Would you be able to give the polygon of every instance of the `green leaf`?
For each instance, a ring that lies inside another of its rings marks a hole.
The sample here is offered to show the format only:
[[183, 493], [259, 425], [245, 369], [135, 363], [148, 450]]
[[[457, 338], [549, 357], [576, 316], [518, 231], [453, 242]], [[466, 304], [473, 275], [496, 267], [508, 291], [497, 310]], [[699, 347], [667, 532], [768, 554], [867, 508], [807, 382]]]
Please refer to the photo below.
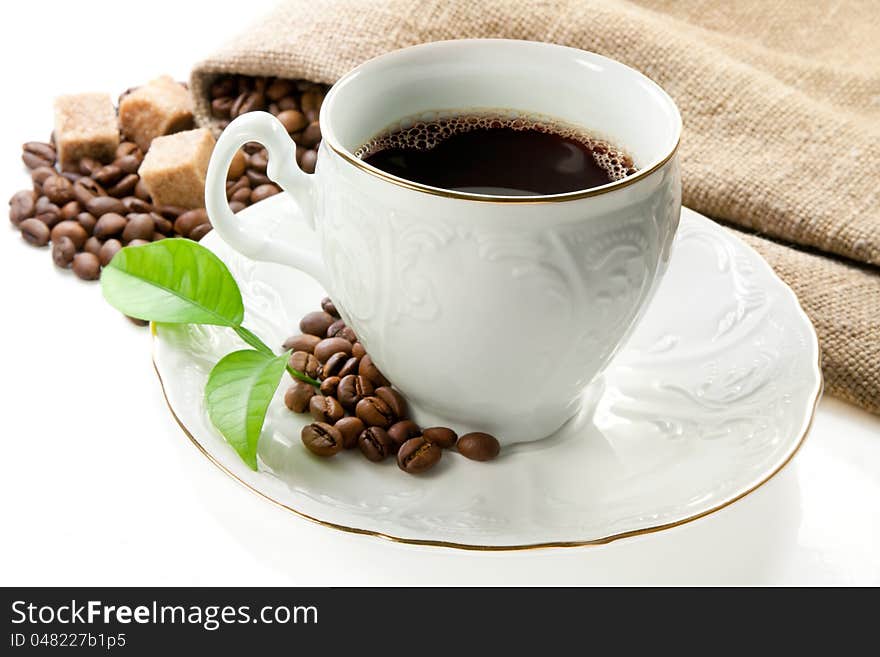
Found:
[[272, 399], [287, 365], [288, 355], [273, 356], [254, 350], [240, 350], [229, 354], [220, 360], [211, 371], [205, 389], [207, 410], [210, 420], [250, 468], [257, 470], [257, 444], [269, 404]]
[[244, 312], [240, 290], [225, 264], [209, 250], [195, 242], [184, 239], [166, 239], [146, 245], [121, 249], [102, 272], [101, 281], [104, 297], [113, 306], [128, 316], [156, 322], [207, 324], [235, 327], [241, 324]]

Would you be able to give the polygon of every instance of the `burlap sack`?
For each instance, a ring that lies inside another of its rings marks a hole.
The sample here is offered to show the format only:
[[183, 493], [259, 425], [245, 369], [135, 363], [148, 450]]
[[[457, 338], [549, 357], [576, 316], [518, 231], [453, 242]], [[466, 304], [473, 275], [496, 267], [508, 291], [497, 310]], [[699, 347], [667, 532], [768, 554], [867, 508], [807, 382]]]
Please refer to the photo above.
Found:
[[[584, 48], [620, 60], [645, 72], [674, 96], [686, 124], [681, 148], [685, 203], [704, 214], [785, 242], [801, 245], [821, 254], [804, 253], [751, 235], [748, 239], [795, 290], [815, 324], [822, 344], [827, 390], [872, 411], [880, 413], [880, 272], [870, 265], [880, 265], [880, 28], [876, 0], [767, 2], [763, 0], [688, 2], [653, 0], [603, 2], [598, 0], [427, 0], [287, 0], [234, 41], [195, 67], [191, 80], [199, 123], [211, 124], [208, 94], [211, 80], [219, 73], [270, 75], [332, 83], [350, 68], [375, 55], [416, 43], [452, 38], [501, 37], [547, 41]], [[855, 261], [849, 264], [829, 254]]]

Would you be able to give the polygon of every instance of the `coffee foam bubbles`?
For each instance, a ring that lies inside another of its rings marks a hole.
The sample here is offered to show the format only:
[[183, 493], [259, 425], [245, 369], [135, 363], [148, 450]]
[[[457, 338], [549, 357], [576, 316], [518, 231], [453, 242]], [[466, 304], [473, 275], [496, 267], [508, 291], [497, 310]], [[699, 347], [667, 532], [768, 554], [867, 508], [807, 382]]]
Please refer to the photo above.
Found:
[[636, 172], [632, 158], [623, 151], [606, 141], [593, 136], [581, 128], [550, 119], [525, 116], [512, 112], [489, 111], [455, 115], [448, 112], [432, 112], [400, 120], [356, 150], [353, 154], [360, 160], [380, 151], [392, 149], [419, 150], [429, 150], [451, 136], [475, 130], [507, 128], [515, 130], [532, 130], [552, 133], [578, 142], [591, 151], [597, 165], [607, 172], [611, 180], [616, 181]]

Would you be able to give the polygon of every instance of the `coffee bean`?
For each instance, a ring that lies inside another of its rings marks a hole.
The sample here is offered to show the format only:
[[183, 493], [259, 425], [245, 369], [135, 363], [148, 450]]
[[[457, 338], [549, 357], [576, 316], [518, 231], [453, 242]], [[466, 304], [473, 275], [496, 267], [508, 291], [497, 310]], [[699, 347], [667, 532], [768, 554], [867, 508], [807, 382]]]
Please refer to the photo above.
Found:
[[141, 246], [151, 243], [150, 242], [149, 240], [139, 239], [135, 239], [131, 241], [125, 246], [127, 246], [132, 247]]
[[458, 441], [457, 446], [458, 451], [467, 458], [479, 461], [486, 461], [494, 458], [500, 453], [500, 445], [497, 439], [493, 436], [489, 434], [481, 432], [472, 432], [461, 436]]
[[229, 189], [230, 192], [234, 193], [243, 189], [250, 191], [251, 187], [250, 181], [246, 175], [242, 175], [233, 181]]
[[40, 186], [49, 178], [58, 175], [56, 170], [50, 166], [42, 166], [36, 168], [31, 171], [31, 178], [33, 183]]
[[44, 181], [42, 186], [43, 194], [48, 197], [51, 202], [61, 206], [74, 199], [73, 187], [70, 181], [59, 175], [49, 177]]
[[100, 262], [98, 256], [91, 253], [83, 252], [75, 255], [72, 262], [72, 268], [75, 274], [80, 278], [84, 280], [97, 280], [100, 276]]
[[395, 417], [402, 419], [406, 417], [408, 413], [408, 406], [406, 400], [399, 392], [388, 386], [383, 386], [375, 389], [374, 395], [383, 400], [390, 408]]
[[139, 179], [136, 173], [126, 175], [114, 185], [107, 189], [108, 194], [115, 197], [123, 197], [133, 193]]
[[401, 445], [411, 438], [421, 435], [423, 434], [416, 423], [410, 420], [400, 420], [389, 427], [387, 431], [395, 446], [394, 450], [396, 453]]
[[408, 473], [413, 474], [422, 473], [435, 465], [442, 458], [442, 449], [437, 445], [428, 441], [423, 437], [419, 436], [410, 439], [400, 446], [397, 456], [398, 467]]
[[303, 130], [297, 143], [309, 149], [314, 148], [321, 140], [321, 133], [320, 126], [318, 121], [313, 121]]
[[30, 190], [23, 190], [16, 193], [10, 198], [9, 203], [10, 208], [9, 213], [10, 222], [17, 227], [25, 219], [31, 218], [35, 216], [36, 194]]
[[114, 212], [110, 212], [103, 215], [98, 219], [93, 232], [94, 236], [102, 240], [112, 236], [117, 236], [121, 234], [127, 226], [128, 220], [123, 216]]
[[343, 320], [339, 319], [328, 328], [326, 336], [329, 338], [337, 337], [342, 338], [352, 343], [357, 341], [356, 336], [351, 328], [347, 326]]
[[233, 103], [230, 109], [230, 117], [235, 118], [248, 112], [265, 109], [265, 97], [262, 93], [255, 91], [241, 93]]
[[301, 439], [303, 443], [310, 451], [318, 456], [325, 457], [333, 456], [341, 450], [343, 446], [343, 441], [342, 434], [332, 426], [326, 423], [320, 422], [315, 422], [304, 427], [301, 432]]
[[300, 99], [301, 106], [304, 112], [315, 112], [319, 110], [322, 104], [324, 95], [320, 89], [316, 88], [311, 88], [303, 93]]
[[155, 242], [167, 239], [168, 236], [160, 232], [156, 231], [155, 231], [152, 236], [151, 241]]
[[76, 172], [65, 171], [61, 173], [61, 176], [67, 180], [72, 184], [76, 182], [84, 176]]
[[61, 268], [68, 268], [77, 252], [76, 247], [71, 239], [65, 236], [63, 236], [57, 240], [52, 239], [52, 257], [55, 264]]
[[271, 184], [272, 182], [266, 175], [252, 169], [248, 169], [245, 174], [250, 182], [252, 187], [256, 187], [260, 185]]
[[284, 401], [287, 408], [295, 412], [300, 413], [306, 412], [309, 406], [309, 402], [316, 393], [315, 388], [310, 384], [297, 380], [285, 391]]
[[303, 153], [299, 163], [301, 169], [306, 173], [311, 174], [315, 172], [317, 160], [317, 150], [308, 150]]
[[358, 446], [358, 438], [365, 428], [363, 422], [357, 417], [350, 416], [344, 417], [337, 421], [334, 427], [342, 434], [343, 440], [343, 448], [350, 449]]
[[134, 155], [128, 155], [118, 158], [113, 162], [113, 166], [117, 167], [123, 175], [136, 174], [142, 162], [142, 159]]
[[425, 439], [443, 448], [449, 448], [453, 447], [458, 439], [457, 435], [453, 430], [446, 427], [431, 427], [423, 430], [422, 433]]
[[345, 412], [338, 400], [333, 397], [321, 395], [314, 395], [309, 402], [309, 412], [316, 421], [332, 424], [344, 416]]
[[333, 355], [337, 353], [343, 353], [347, 356], [351, 354], [352, 343], [343, 338], [337, 337], [323, 339], [314, 347], [314, 354], [320, 362], [324, 363]]
[[250, 156], [247, 161], [250, 168], [265, 174], [268, 166], [268, 153], [263, 149]]
[[235, 77], [227, 76], [218, 78], [212, 82], [210, 93], [211, 93], [211, 97], [225, 96], [229, 96], [235, 91], [236, 87]]
[[335, 304], [330, 297], [324, 297], [321, 301], [320, 305], [323, 311], [331, 315], [335, 318], [339, 319], [340, 315], [337, 308]]
[[56, 156], [55, 149], [51, 145], [38, 142], [29, 142], [23, 145], [22, 160], [29, 169], [33, 169], [43, 166], [54, 166]]
[[50, 202], [47, 197], [43, 196], [37, 199], [35, 206], [35, 218], [47, 225], [50, 229], [61, 221], [61, 217], [60, 208], [55, 204]]
[[84, 246], [84, 251], [98, 256], [103, 243], [97, 237], [91, 236], [86, 242]]
[[89, 157], [84, 157], [79, 162], [78, 166], [81, 173], [85, 176], [90, 176], [104, 166], [98, 161]]
[[293, 85], [289, 80], [281, 79], [275, 79], [267, 86], [265, 93], [267, 98], [272, 101], [277, 101], [291, 93], [293, 89]]
[[82, 209], [78, 201], [72, 200], [65, 204], [60, 210], [60, 215], [63, 220], [74, 220], [82, 210]]
[[352, 412], [361, 400], [372, 395], [374, 388], [371, 382], [363, 377], [353, 374], [349, 374], [341, 378], [337, 388], [337, 397], [344, 408]]
[[154, 211], [149, 213], [153, 218], [155, 227], [157, 231], [167, 236], [174, 234], [174, 223]]
[[106, 196], [106, 191], [96, 182], [89, 178], [82, 178], [74, 184], [73, 189], [74, 195], [77, 201], [83, 206], [87, 208], [89, 202], [96, 198]]
[[35, 206], [35, 212], [38, 214], [46, 212], [51, 211], [57, 212], [60, 217], [60, 209], [57, 205], [53, 203], [45, 196], [39, 196], [36, 201]]
[[76, 216], [76, 221], [86, 230], [88, 234], [91, 234], [97, 222], [97, 218], [87, 212], [81, 212]]
[[32, 141], [22, 144], [23, 151], [30, 153], [50, 162], [54, 163], [57, 157], [55, 147], [51, 144], [42, 142]]
[[368, 426], [377, 426], [385, 428], [391, 425], [395, 418], [392, 410], [384, 400], [374, 396], [369, 396], [358, 401], [355, 407], [356, 415]]
[[317, 359], [310, 353], [303, 351], [294, 351], [289, 360], [290, 367], [313, 379], [317, 377], [320, 365]]
[[132, 155], [142, 159], [143, 157], [143, 153], [136, 143], [129, 141], [123, 141], [118, 146], [115, 153], [115, 158], [120, 158]]
[[322, 395], [335, 397], [340, 378], [337, 376], [330, 376], [322, 380], [319, 390]]
[[314, 347], [322, 340], [317, 336], [306, 334], [290, 336], [283, 344], [282, 347], [284, 350], [303, 351], [309, 353], [313, 353]]
[[299, 327], [302, 332], [323, 338], [326, 334], [327, 329], [335, 320], [332, 316], [325, 312], [321, 311], [316, 311], [307, 314], [301, 319]]
[[340, 377], [342, 369], [347, 361], [349, 356], [343, 352], [337, 352], [330, 357], [323, 365], [320, 373], [322, 378], [335, 377]]
[[253, 189], [250, 195], [250, 199], [251, 203], [256, 203], [277, 194], [281, 191], [275, 184], [262, 184]]
[[374, 462], [380, 462], [393, 452], [394, 444], [384, 429], [376, 426], [370, 426], [363, 430], [358, 437], [358, 445], [360, 450], [367, 459]]
[[359, 366], [360, 359], [352, 356], [347, 359], [342, 367], [339, 371], [338, 376], [342, 377], [350, 375], [357, 374]]
[[229, 207], [231, 212], [235, 214], [247, 207], [245, 203], [236, 201], [234, 201], [229, 203]]
[[122, 249], [122, 243], [116, 239], [108, 239], [101, 247], [98, 254], [99, 259], [102, 266], [107, 266], [115, 255], [117, 253]]
[[[186, 208], [170, 205], [161, 205], [154, 208], [155, 212], [168, 219], [174, 221], [182, 215], [190, 211]], [[199, 209], [203, 212], [205, 212], [205, 220], [207, 220], [207, 212], [203, 209]]]
[[134, 191], [134, 195], [139, 198], [145, 201], [150, 202], [151, 200], [151, 196], [143, 179], [140, 179], [136, 185]]
[[103, 186], [112, 185], [121, 178], [123, 174], [120, 168], [112, 164], [103, 166], [95, 171], [90, 176], [91, 178]]
[[35, 218], [28, 218], [20, 222], [19, 227], [23, 239], [33, 246], [44, 246], [48, 243], [50, 236], [50, 228], [42, 221]]
[[234, 192], [229, 196], [229, 200], [236, 202], [247, 203], [251, 201], [252, 191], [248, 185], [239, 189]]
[[77, 250], [81, 250], [89, 236], [87, 232], [77, 221], [71, 220], [62, 221], [55, 225], [51, 230], [50, 237], [51, 241], [55, 242], [63, 237], [69, 238], [74, 244]]
[[128, 221], [122, 233], [122, 240], [126, 243], [136, 239], [152, 240], [152, 237], [155, 230], [155, 223], [151, 214], [139, 213], [128, 215]]
[[[299, 104], [296, 98], [292, 95], [288, 95], [280, 99], [277, 103], [280, 113], [289, 110], [299, 110]], [[304, 123], [303, 125], [307, 124], [307, 120], [304, 119]]]
[[200, 241], [212, 230], [212, 226], [207, 223], [195, 227], [190, 233], [189, 239], [196, 241]]
[[359, 370], [359, 374], [367, 378], [373, 383], [375, 387], [388, 386], [391, 384], [390, 383], [374, 364], [370, 355], [366, 354], [360, 361]]
[[151, 204], [135, 196], [127, 196], [121, 199], [127, 213], [150, 213], [153, 209]]
[[211, 112], [213, 117], [218, 118], [225, 118], [227, 119], [231, 117], [231, 110], [234, 100], [231, 96], [224, 96], [222, 97], [214, 98], [211, 102]]
[[352, 355], [357, 358], [361, 359], [366, 356], [366, 352], [363, 346], [360, 342], [354, 342], [352, 349]]
[[205, 209], [194, 209], [181, 213], [174, 221], [174, 228], [177, 233], [185, 237], [189, 237], [193, 229], [202, 224], [208, 223], [208, 217]]
[[281, 122], [287, 132], [290, 133], [298, 132], [307, 126], [308, 122], [305, 116], [296, 109], [285, 109], [277, 115], [277, 119]]
[[108, 196], [95, 196], [85, 203], [87, 211], [99, 218], [106, 214], [111, 213], [121, 215], [126, 212], [125, 207], [121, 200]]

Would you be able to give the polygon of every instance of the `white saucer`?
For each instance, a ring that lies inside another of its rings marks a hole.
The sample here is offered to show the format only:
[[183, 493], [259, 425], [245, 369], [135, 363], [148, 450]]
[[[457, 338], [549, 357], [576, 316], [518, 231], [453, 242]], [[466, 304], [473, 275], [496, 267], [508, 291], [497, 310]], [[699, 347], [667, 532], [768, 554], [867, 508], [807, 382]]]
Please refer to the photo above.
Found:
[[[792, 292], [755, 252], [728, 231], [689, 209], [684, 208], [671, 265], [642, 323], [602, 378], [591, 387], [583, 412], [550, 438], [507, 448], [495, 462], [474, 463], [448, 450], [433, 471], [418, 477], [403, 474], [392, 460], [378, 465], [365, 460], [356, 449], [328, 460], [310, 455], [298, 438], [309, 416], [290, 413], [282, 403], [284, 384], [270, 407], [260, 443], [261, 472], [252, 472], [212, 427], [203, 408], [203, 389], [209, 370], [222, 355], [244, 346], [230, 330], [208, 327], [157, 326], [153, 358], [171, 410], [191, 441], [222, 470], [265, 498], [311, 520], [336, 528], [405, 542], [484, 550], [596, 544], [682, 524], [724, 507], [766, 482], [790, 460], [806, 436], [822, 387], [817, 337]], [[247, 325], [272, 346], [296, 331], [299, 318], [316, 307], [325, 293], [306, 275], [278, 265], [255, 263], [231, 251], [213, 232], [202, 241], [227, 263], [243, 291]], [[291, 211], [288, 200], [280, 194], [242, 211], [241, 220], [271, 222]], [[278, 291], [282, 282], [297, 293], [286, 298]], [[297, 231], [296, 221], [283, 229]]]

